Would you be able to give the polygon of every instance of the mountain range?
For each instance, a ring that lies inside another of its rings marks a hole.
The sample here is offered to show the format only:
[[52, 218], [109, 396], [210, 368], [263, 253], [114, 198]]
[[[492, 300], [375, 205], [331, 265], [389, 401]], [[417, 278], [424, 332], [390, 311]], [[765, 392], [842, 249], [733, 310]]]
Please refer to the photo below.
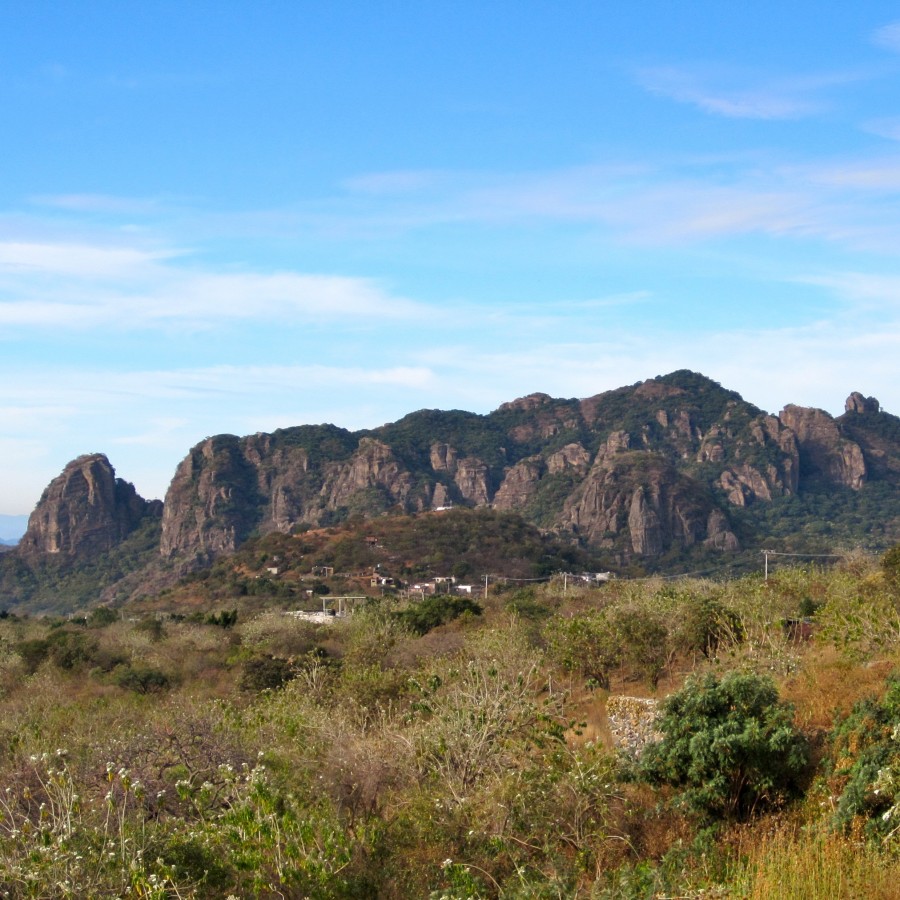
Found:
[[26, 603], [34, 586], [91, 566], [105, 570], [105, 588], [137, 585], [136, 573], [184, 572], [236, 551], [249, 537], [274, 532], [291, 533], [394, 514], [420, 514], [454, 505], [514, 513], [546, 532], [595, 552], [611, 567], [650, 571], [739, 557], [767, 545], [801, 553], [861, 545], [880, 550], [900, 541], [900, 419], [881, 410], [877, 399], [851, 392], [841, 416], [790, 404], [777, 415], [765, 412], [703, 375], [683, 370], [582, 399], [555, 399], [539, 392], [510, 402], [485, 415], [461, 411], [420, 410], [379, 428], [353, 432], [331, 425], [305, 425], [247, 436], [219, 435], [196, 444], [179, 464], [163, 502], [143, 500], [100, 453], [74, 459], [43, 493], [18, 547], [0, 557], [0, 604]]

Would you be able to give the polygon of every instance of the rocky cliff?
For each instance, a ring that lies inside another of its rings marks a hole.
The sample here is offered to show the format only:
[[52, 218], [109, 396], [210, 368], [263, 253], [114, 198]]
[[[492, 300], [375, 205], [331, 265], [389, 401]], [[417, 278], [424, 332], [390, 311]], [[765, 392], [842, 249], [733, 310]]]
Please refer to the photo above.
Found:
[[167, 556], [203, 553], [213, 555], [235, 549], [250, 533], [329, 524], [355, 514], [369, 516], [391, 511], [415, 512], [450, 504], [518, 511], [533, 521], [593, 547], [608, 548], [617, 560], [657, 558], [673, 550], [696, 547], [733, 551], [742, 546], [734, 520], [735, 512], [799, 494], [803, 477], [858, 491], [867, 479], [866, 455], [880, 453], [886, 470], [889, 453], [872, 439], [866, 449], [842, 420], [883, 417], [876, 400], [852, 393], [841, 421], [821, 411], [788, 405], [778, 418], [747, 404], [740, 396], [695, 373], [678, 372], [580, 400], [557, 400], [539, 393], [505, 404], [489, 415], [423, 410], [374, 431], [351, 433], [329, 426], [310, 426], [243, 438], [220, 436], [195, 447], [179, 468], [166, 498], [161, 552]]
[[[608, 552], [612, 563], [653, 560], [696, 549], [730, 553], [756, 540], [764, 511], [819, 489], [830, 498], [863, 495], [870, 481], [879, 483], [881, 505], [900, 495], [900, 419], [883, 412], [876, 399], [853, 392], [838, 419], [820, 410], [788, 405], [779, 416], [767, 414], [700, 374], [681, 371], [579, 400], [535, 394], [507, 403], [488, 415], [424, 409], [375, 430], [351, 432], [330, 425], [304, 426], [244, 437], [222, 435], [206, 439], [191, 450], [177, 469], [165, 499], [160, 547], [163, 558], [208, 560], [238, 548], [251, 534], [333, 524], [354, 516], [366, 518], [392, 512], [414, 513], [452, 504], [520, 512], [527, 519], [576, 542]], [[46, 491], [23, 541], [23, 552], [91, 553], [115, 543], [147, 512], [146, 503], [114, 475], [106, 457], [95, 455], [75, 460]]]
[[117, 477], [107, 457], [101, 453], [82, 456], [69, 463], [45, 490], [29, 520], [27, 531], [20, 541], [16, 552], [23, 557], [32, 557], [42, 554], [81, 559], [90, 559], [117, 546], [148, 516], [160, 516], [162, 507], [159, 501], [149, 502], [139, 496], [132, 485]]

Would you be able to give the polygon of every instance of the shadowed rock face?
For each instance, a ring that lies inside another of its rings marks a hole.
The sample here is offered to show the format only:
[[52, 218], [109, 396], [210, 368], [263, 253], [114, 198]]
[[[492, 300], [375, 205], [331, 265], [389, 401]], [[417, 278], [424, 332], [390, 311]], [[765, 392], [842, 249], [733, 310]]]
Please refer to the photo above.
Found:
[[799, 449], [801, 470], [810, 475], [817, 475], [838, 486], [859, 490], [865, 482], [867, 473], [864, 455], [859, 444], [843, 436], [837, 422], [823, 410], [787, 405], [780, 415], [780, 421], [795, 434]]
[[49, 554], [84, 559], [112, 549], [134, 530], [146, 515], [161, 515], [160, 501], [148, 502], [139, 496], [132, 485], [115, 476], [115, 471], [104, 454], [90, 454], [78, 458], [68, 464], [60, 475], [47, 487], [30, 518], [26, 533], [20, 541], [17, 552], [22, 555]]

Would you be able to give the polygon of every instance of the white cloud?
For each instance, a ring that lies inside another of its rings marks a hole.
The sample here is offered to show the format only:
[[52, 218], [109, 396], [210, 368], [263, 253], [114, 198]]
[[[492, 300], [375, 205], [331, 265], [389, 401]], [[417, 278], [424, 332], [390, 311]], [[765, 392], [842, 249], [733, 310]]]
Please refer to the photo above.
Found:
[[149, 429], [141, 433], [114, 437], [111, 441], [117, 445], [136, 445], [159, 446], [165, 443], [171, 438], [183, 431], [190, 423], [189, 418], [155, 417], [148, 421]]
[[205, 274], [176, 278], [152, 297], [143, 297], [134, 312], [142, 319], [190, 319], [203, 320], [220, 318], [241, 319], [271, 317], [274, 326], [283, 315], [288, 323], [307, 318], [325, 319], [355, 317], [399, 318], [423, 316], [426, 312], [422, 306], [412, 301], [390, 295], [371, 280], [327, 275], [307, 275], [292, 273], [278, 273], [266, 275], [237, 273], [233, 274]]
[[176, 255], [174, 251], [149, 251], [131, 247], [118, 247], [68, 243], [42, 243], [15, 241], [0, 242], [0, 273], [36, 273], [60, 276], [97, 279], [113, 279], [147, 273], [150, 268], [159, 262]]
[[[900, 317], [900, 276], [865, 272], [844, 272], [822, 275], [801, 277], [796, 279], [800, 283], [812, 284], [827, 289], [852, 304], [856, 310], [884, 310]], [[880, 336], [885, 333], [880, 328], [876, 334]], [[885, 327], [891, 323], [885, 322]]]
[[657, 245], [695, 243], [733, 236], [758, 234], [770, 237], [825, 241], [856, 250], [890, 251], [900, 243], [900, 211], [877, 194], [900, 190], [900, 161], [884, 155], [799, 163], [761, 153], [658, 159], [653, 163], [587, 166], [512, 174], [467, 172], [443, 177], [439, 184], [409, 192], [387, 193], [348, 209], [337, 202], [320, 226], [324, 231], [339, 230], [343, 237], [402, 232], [469, 223], [514, 230], [558, 223], [576, 224], [592, 242], [603, 240]]
[[[842, 188], [854, 188], [863, 190], [895, 192], [900, 191], [900, 158], [894, 157], [887, 159], [874, 159], [810, 168], [808, 172], [809, 180], [815, 183], [826, 184]], [[898, 123], [898, 138], [900, 138], [900, 123]]]
[[[211, 395], [258, 398], [261, 406], [274, 391], [297, 392], [326, 386], [332, 389], [349, 388], [355, 390], [385, 387], [418, 390], [432, 386], [436, 376], [432, 369], [424, 365], [365, 368], [361, 366], [301, 365], [235, 365], [132, 371], [110, 371], [106, 369], [73, 369], [48, 365], [19, 383], [7, 385], [4, 394], [10, 406], [0, 407], [0, 423], [12, 429], [49, 420], [64, 413], [73, 417], [79, 409], [89, 407], [100, 414], [123, 404], [132, 405], [136, 398], [157, 401], [200, 401]], [[170, 431], [186, 422], [180, 416], [155, 418]]]
[[76, 212], [97, 213], [120, 215], [144, 214], [160, 210], [160, 202], [156, 199], [115, 196], [106, 194], [72, 193], [74, 194], [38, 195], [30, 198], [30, 202], [35, 205]]
[[812, 102], [807, 96], [813, 83], [789, 83], [749, 88], [726, 88], [710, 87], [706, 82], [709, 78], [682, 68], [670, 67], [644, 68], [638, 72], [638, 81], [648, 91], [684, 103], [695, 106], [705, 112], [730, 118], [744, 118], [765, 120], [794, 119], [809, 115], [820, 108], [820, 104]]
[[875, 44], [894, 51], [900, 52], [900, 21], [896, 21], [878, 28], [874, 33], [873, 40]]
[[389, 293], [373, 280], [340, 276], [286, 272], [263, 274], [244, 272], [215, 272], [173, 264], [174, 251], [157, 252], [128, 247], [114, 248], [84, 244], [0, 242], [0, 325], [83, 329], [101, 326], [130, 329], [186, 323], [198, 328], [213, 328], [225, 322], [251, 320], [283, 329], [311, 320], [326, 322], [337, 319], [346, 321], [416, 319], [439, 314], [418, 303]]
[[366, 174], [347, 179], [341, 184], [344, 188], [350, 191], [377, 195], [403, 193], [429, 188], [440, 182], [441, 178], [446, 177], [443, 173], [421, 170], [409, 170], [407, 171], [394, 171]]
[[900, 118], [896, 117], [889, 117], [870, 120], [863, 125], [863, 129], [868, 132], [893, 141], [900, 141]]

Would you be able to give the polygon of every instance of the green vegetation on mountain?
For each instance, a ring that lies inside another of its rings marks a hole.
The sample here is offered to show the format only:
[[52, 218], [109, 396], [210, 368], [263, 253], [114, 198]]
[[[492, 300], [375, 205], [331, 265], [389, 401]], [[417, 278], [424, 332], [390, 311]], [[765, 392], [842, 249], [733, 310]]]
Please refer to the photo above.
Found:
[[149, 517], [113, 549], [85, 560], [63, 556], [36, 558], [5, 554], [0, 559], [0, 608], [20, 608], [35, 613], [70, 614], [101, 602], [122, 602], [139, 588], [142, 581], [140, 573], [158, 562], [159, 550], [160, 522], [158, 518]]
[[492, 584], [504, 579], [542, 580], [560, 571], [597, 571], [598, 558], [551, 535], [543, 534], [516, 514], [462, 508], [413, 516], [389, 516], [367, 521], [358, 520], [328, 529], [308, 530], [295, 535], [273, 533], [248, 540], [239, 551], [193, 572], [167, 588], [163, 595], [170, 609], [180, 604], [192, 610], [202, 603], [225, 602], [234, 597], [249, 609], [273, 605], [316, 606], [322, 593], [382, 594], [384, 587], [370, 584], [376, 574], [394, 579], [388, 592], [396, 592], [398, 586], [439, 577], [473, 582], [481, 588], [486, 574]]

